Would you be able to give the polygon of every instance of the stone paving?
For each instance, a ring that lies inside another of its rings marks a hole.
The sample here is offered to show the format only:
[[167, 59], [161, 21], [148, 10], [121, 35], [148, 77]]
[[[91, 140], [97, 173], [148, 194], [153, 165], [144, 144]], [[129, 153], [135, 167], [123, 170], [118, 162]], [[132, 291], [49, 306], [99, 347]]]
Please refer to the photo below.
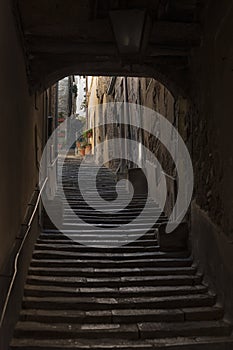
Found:
[[[143, 236], [129, 244], [115, 247], [108, 244], [114, 240], [108, 232], [108, 226], [116, 229], [116, 240], [122, 239], [130, 232], [120, 232], [119, 223], [128, 223], [144, 208], [145, 200], [144, 196], [135, 196], [126, 211], [121, 211], [119, 215], [100, 215], [86, 205], [79, 191], [77, 183], [77, 170], [80, 162], [71, 158], [66, 160], [63, 175], [63, 184], [67, 198], [72, 207], [87, 223], [87, 228], [76, 226], [71, 218], [69, 210], [64, 203], [64, 215], [63, 220], [64, 228], [69, 234], [69, 238], [54, 228], [45, 228], [37, 240], [27, 278], [21, 312], [10, 348], [14, 350], [59, 350], [63, 349], [82, 350], [86, 349], [125, 350], [153, 349], [168, 350], [233, 350], [232, 327], [223, 318], [223, 310], [216, 302], [216, 296], [210, 293], [207, 286], [202, 283], [202, 279], [188, 251], [161, 252], [157, 240], [156, 231], [157, 223], [167, 221], [163, 213], [156, 224]], [[101, 168], [97, 185], [102, 196], [109, 201], [109, 207], [114, 207], [110, 199], [115, 199], [115, 177], [108, 169]], [[75, 237], [82, 237], [87, 242], [93, 243], [93, 233], [88, 230], [89, 223], [106, 228], [106, 234], [91, 247], [77, 242]], [[129, 227], [129, 231], [137, 232], [145, 224], [143, 220], [139, 225]], [[148, 214], [144, 220], [151, 222], [155, 221], [148, 208]], [[90, 164], [87, 168], [87, 182], [90, 175]], [[157, 206], [152, 200], [150, 206]], [[89, 188], [91, 197], [92, 188]]]

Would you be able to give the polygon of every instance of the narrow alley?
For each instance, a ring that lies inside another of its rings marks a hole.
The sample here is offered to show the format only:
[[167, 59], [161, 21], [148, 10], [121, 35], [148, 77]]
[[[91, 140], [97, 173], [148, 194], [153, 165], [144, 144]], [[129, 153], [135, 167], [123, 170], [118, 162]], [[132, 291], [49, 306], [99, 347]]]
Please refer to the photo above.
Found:
[[108, 0], [1, 0], [0, 5], [0, 102], [2, 118], [0, 143], [1, 157], [0, 188], [0, 350], [104, 350], [233, 350], [233, 141], [232, 137], [233, 45], [233, 2], [228, 0]]
[[[154, 227], [140, 238], [136, 238], [143, 225], [130, 227], [125, 233], [119, 228], [119, 222], [129, 221], [140, 212], [145, 203], [144, 195], [136, 195], [128, 207], [118, 214], [101, 216], [85, 204], [78, 188], [77, 171], [80, 161], [67, 158], [62, 179], [65, 184], [64, 190], [69, 203], [78, 215], [88, 222], [94, 222], [96, 229], [94, 233], [82, 226], [75, 227], [69, 216], [69, 210], [64, 206], [64, 234], [69, 232], [68, 237], [56, 230], [46, 227], [37, 240], [28, 274], [24, 291], [23, 307], [20, 314], [20, 319], [15, 328], [14, 339], [11, 345], [12, 349], [122, 349], [153, 349], [159, 346], [188, 349], [195, 345], [205, 346], [209, 344], [213, 349], [220, 344], [233, 344], [233, 339], [227, 337], [231, 334], [232, 327], [223, 321], [223, 309], [216, 305], [216, 296], [209, 293], [207, 285], [202, 284], [202, 277], [198, 272], [188, 251], [161, 252]], [[114, 198], [115, 190], [113, 174], [103, 167], [98, 179], [100, 194], [109, 200]], [[89, 177], [95, 164], [87, 164], [85, 176]], [[98, 237], [98, 228], [101, 224], [107, 230]], [[154, 222], [154, 217], [148, 209], [146, 219]], [[155, 227], [166, 220], [166, 216], [161, 216]], [[132, 243], [127, 244], [130, 235], [136, 236]], [[114, 233], [108, 233], [108, 227], [115, 227]], [[89, 195], [92, 199], [92, 188], [88, 187]], [[151, 206], [158, 206], [151, 200]]]

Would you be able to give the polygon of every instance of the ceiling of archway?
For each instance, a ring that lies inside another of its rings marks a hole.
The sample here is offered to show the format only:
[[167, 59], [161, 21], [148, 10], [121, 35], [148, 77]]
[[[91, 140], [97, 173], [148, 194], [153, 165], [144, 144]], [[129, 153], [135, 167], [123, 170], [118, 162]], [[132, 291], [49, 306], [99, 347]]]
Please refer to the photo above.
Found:
[[[26, 57], [29, 79], [31, 88], [44, 88], [65, 75], [73, 73], [96, 75], [154, 75], [155, 71], [169, 74], [175, 70], [187, 67], [191, 48], [200, 44], [200, 29], [197, 19], [201, 1], [194, 0], [93, 0], [17, 0], [17, 15], [21, 30]], [[152, 23], [146, 47], [143, 54], [140, 58], [132, 56], [128, 62], [120, 57], [109, 17], [109, 10], [122, 9], [147, 8]]]

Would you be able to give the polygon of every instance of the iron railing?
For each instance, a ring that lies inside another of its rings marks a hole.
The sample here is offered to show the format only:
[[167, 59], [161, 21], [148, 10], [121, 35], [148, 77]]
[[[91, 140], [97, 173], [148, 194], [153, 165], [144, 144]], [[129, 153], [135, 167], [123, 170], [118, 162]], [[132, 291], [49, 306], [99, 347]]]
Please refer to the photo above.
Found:
[[4, 304], [3, 309], [1, 316], [0, 323], [0, 328], [2, 327], [6, 313], [8, 306], [10, 298], [15, 281], [18, 271], [18, 264], [19, 258], [27, 238], [31, 229], [34, 218], [38, 209], [42, 193], [48, 180], [47, 176], [40, 189], [36, 202], [34, 206], [34, 209], [27, 224], [26, 232], [23, 238], [17, 253], [14, 260], [14, 272], [11, 279]]

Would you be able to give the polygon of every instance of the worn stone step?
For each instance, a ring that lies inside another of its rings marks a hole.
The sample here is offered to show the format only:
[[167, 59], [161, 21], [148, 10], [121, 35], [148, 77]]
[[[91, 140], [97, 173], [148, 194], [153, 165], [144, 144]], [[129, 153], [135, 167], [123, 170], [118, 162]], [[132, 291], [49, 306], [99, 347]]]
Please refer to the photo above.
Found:
[[114, 228], [117, 230], [121, 229], [125, 234], [128, 230], [127, 234], [132, 230], [137, 230], [143, 235], [150, 232], [154, 232], [160, 224], [168, 222], [167, 220], [161, 219], [155, 219], [146, 221], [142, 224], [134, 224], [132, 220], [136, 219], [136, 217], [130, 218], [126, 217], [126, 219], [114, 220], [114, 218], [110, 218], [104, 222], [101, 218], [97, 219], [90, 216], [85, 216], [79, 215], [79, 218], [69, 219], [64, 218], [62, 225], [64, 230], [69, 230], [76, 229], [76, 234], [83, 230], [90, 230], [90, 225], [93, 232], [96, 232], [93, 230], [98, 230], [99, 227], [105, 227], [108, 234], [107, 228], [113, 229]]
[[113, 253], [104, 253], [78, 252], [76, 255], [75, 252], [67, 252], [51, 250], [52, 251], [43, 251], [45, 250], [39, 251], [35, 250], [33, 253], [33, 259], [60, 259], [65, 258], [66, 260], [71, 259], [71, 260], [76, 258], [80, 259], [95, 260], [99, 258], [101, 260], [108, 260], [112, 261], [117, 260], [117, 261], [124, 260], [132, 260], [132, 258], [139, 260], [155, 259], [155, 260], [167, 258], [185, 258], [189, 256], [189, 252], [152, 252], [130, 253], [125, 253], [121, 254]]
[[[77, 186], [77, 161], [71, 160], [65, 162], [63, 174], [63, 183], [69, 206], [64, 200], [64, 224], [62, 233], [55, 229], [45, 230], [37, 240], [26, 283], [20, 319], [16, 327], [15, 338], [11, 345], [11, 349], [30, 350], [60, 349], [137, 350], [232, 350], [233, 341], [228, 337], [233, 329], [223, 321], [223, 309], [216, 306], [216, 296], [208, 293], [208, 287], [201, 284], [202, 276], [198, 274], [188, 251], [181, 252], [162, 253], [159, 249], [157, 238], [158, 226], [161, 222], [167, 222], [167, 217], [159, 209], [158, 205], [144, 196], [135, 196], [124, 210], [115, 202], [116, 196], [114, 175], [102, 167], [97, 182], [98, 193], [106, 200], [106, 205], [100, 205], [93, 197], [95, 193], [91, 187], [94, 183], [90, 165], [86, 168], [85, 177], [87, 188], [86, 193], [97, 210], [91, 208], [85, 203]], [[72, 215], [69, 205], [85, 222], [80, 224]], [[133, 220], [143, 211], [145, 215], [136, 225]], [[106, 207], [114, 213], [102, 213]], [[122, 223], [126, 224], [129, 229], [121, 230]], [[146, 225], [152, 226], [144, 235]], [[90, 226], [96, 226], [94, 232]], [[148, 207], [143, 208], [147, 201]], [[132, 243], [127, 244], [130, 238]]]
[[[97, 217], [93, 215], [78, 215], [79, 219], [80, 221], [80, 219], [88, 224], [92, 224], [96, 226], [99, 225], [105, 226], [108, 225], [114, 226], [129, 225], [129, 229], [131, 227], [137, 227], [133, 224], [132, 220], [133, 220], [137, 217], [135, 216], [129, 217], [127, 216], [123, 218], [106, 218], [104, 219], [100, 217]], [[147, 217], [142, 219], [140, 217], [141, 226], [144, 227], [147, 225], [151, 227], [157, 228], [158, 224], [162, 223], [167, 222], [167, 219], [161, 218], [155, 219], [155, 217], [151, 217]], [[72, 216], [68, 216], [64, 215], [63, 220], [64, 224], [71, 223], [78, 223], [77, 218]]]
[[23, 308], [29, 308], [67, 310], [99, 310], [120, 309], [124, 309], [128, 308], [133, 309], [150, 309], [161, 308], [165, 309], [176, 308], [186, 308], [201, 307], [212, 306], [215, 304], [216, 296], [205, 294], [195, 294], [193, 295], [176, 296], [158, 297], [154, 297], [148, 298], [144, 297], [126, 298], [115, 298], [75, 297], [77, 298], [71, 297], [67, 298], [61, 297], [24, 297], [23, 302]]
[[[123, 209], [119, 212], [114, 212], [112, 208], [109, 205], [108, 212], [94, 210], [94, 209], [90, 210], [84, 209], [64, 209], [64, 215], [65, 217], [72, 214], [72, 215], [76, 214], [77, 216], [81, 216], [88, 217], [93, 218], [91, 217], [97, 218], [101, 217], [104, 215], [106, 219], [118, 219], [116, 218], [121, 219], [127, 218], [128, 219], [132, 219], [136, 217], [142, 213], [142, 210], [131, 210]], [[143, 210], [143, 218], [152, 218], [150, 219], [156, 218], [156, 219], [161, 217], [161, 219], [167, 220], [167, 218], [158, 214], [152, 210]]]
[[87, 260], [73, 259], [51, 259], [49, 260], [45, 259], [41, 260], [32, 259], [31, 266], [38, 267], [48, 267], [46, 266], [55, 267], [79, 267], [79, 268], [83, 267], [87, 268], [88, 267], [103, 268], [101, 267], [110, 268], [126, 268], [131, 267], [135, 268], [146, 267], [187, 267], [192, 265], [193, 261], [191, 258], [177, 259], [172, 258], [158, 259], [129, 260], [125, 261], [96, 260], [91, 260], [85, 259]]
[[[137, 236], [118, 236], [114, 235], [114, 237], [112, 236], [103, 236], [99, 234], [97, 235], [87, 235], [89, 236], [84, 235], [76, 234], [78, 235], [73, 234], [69, 236], [70, 240], [76, 243], [78, 243], [82, 245], [90, 247], [90, 252], [92, 248], [108, 248], [106, 249], [113, 248], [122, 247], [128, 245], [130, 245], [149, 246], [151, 241], [153, 241], [153, 240], [152, 236], [150, 240], [143, 238], [140, 239], [140, 236], [136, 235]], [[151, 244], [154, 246], [154, 242]]]
[[60, 339], [81, 337], [96, 338], [110, 338], [112, 337], [125, 338], [130, 340], [135, 339], [163, 338], [174, 337], [209, 336], [229, 336], [233, 327], [222, 321], [207, 321], [176, 323], [150, 323], [150, 322], [135, 324], [121, 324], [117, 323], [95, 324], [62, 324], [31, 322], [24, 321], [24, 322], [19, 321], [16, 326], [15, 331], [15, 337], [50, 338]]
[[[128, 224], [127, 225], [128, 230], [133, 230], [145, 228], [145, 223], [138, 223], [136, 224], [127, 219], [128, 220], [122, 221], [124, 220], [118, 220], [117, 222], [113, 219], [109, 219], [109, 222], [105, 221], [105, 223], [101, 218], [98, 222], [96, 219], [90, 219], [90, 217], [86, 217], [86, 218], [81, 217], [84, 222], [80, 222], [79, 219], [75, 218], [69, 219], [71, 218], [66, 218], [66, 216], [64, 216], [63, 225], [65, 227], [68, 225], [75, 227], [77, 230], [88, 229], [90, 224], [94, 224], [94, 226], [98, 228], [99, 226], [103, 227], [110, 228], [114, 227], [119, 228], [124, 224]], [[156, 220], [152, 220], [154, 221], [147, 221], [146, 224], [149, 227], [154, 227], [155, 224], [156, 226]], [[158, 218], [157, 223], [157, 224], [162, 222], [162, 220]]]
[[138, 239], [130, 243], [119, 246], [116, 246], [116, 245], [118, 241], [114, 240], [110, 240], [94, 241], [95, 245], [94, 247], [90, 245], [93, 244], [93, 240], [85, 240], [85, 245], [64, 235], [57, 235], [56, 238], [52, 239], [44, 237], [39, 239], [38, 243], [46, 244], [47, 241], [49, 245], [50, 244], [61, 244], [59, 243], [66, 244], [74, 244], [78, 245], [87, 249], [90, 249], [87, 251], [95, 251], [95, 249], [103, 251], [103, 248], [107, 253], [109, 249], [110, 251], [118, 249], [125, 249], [129, 248], [133, 247], [133, 249], [144, 250], [148, 248], [148, 251], [154, 247], [158, 246], [158, 244], [157, 239], [147, 240], [149, 239]]
[[78, 297], [82, 296], [85, 297], [116, 298], [139, 297], [147, 297], [151, 296], [153, 297], [181, 295], [207, 293], [207, 287], [201, 285], [193, 286], [169, 286], [163, 287], [159, 286], [150, 287], [152, 286], [134, 287], [99, 287], [71, 287], [51, 285], [42, 284], [38, 285], [30, 284], [26, 284], [24, 291], [24, 296], [47, 297]]
[[[62, 231], [62, 232], [56, 229], [46, 229], [40, 234], [43, 235], [53, 235], [57, 234], [58, 235], [62, 235], [66, 237], [67, 237], [67, 234], [74, 233], [78, 234], [80, 231], [69, 229], [65, 230], [64, 228]], [[148, 231], [144, 232], [141, 237], [142, 237], [146, 239], [148, 237], [146, 236], [151, 236], [151, 234], [157, 234], [158, 232], [158, 228], [156, 227], [151, 227]], [[93, 228], [92, 231], [92, 233], [97, 231], [99, 229], [97, 228]], [[114, 232], [114, 230], [111, 230], [111, 232]], [[120, 231], [118, 230], [116, 229], [116, 231]], [[107, 229], [106, 232], [108, 232]], [[87, 231], [86, 229], [85, 231]], [[91, 231], [90, 229], [89, 231]], [[103, 231], [102, 229], [101, 231]], [[142, 232], [142, 229], [141, 230]]]
[[55, 239], [56, 238], [52, 239], [41, 238], [43, 239], [39, 242], [45, 242], [47, 239], [47, 242], [53, 244], [53, 243], [57, 244], [61, 243], [66, 244], [78, 244], [81, 246], [89, 248], [89, 251], [95, 251], [95, 249], [99, 249], [102, 251], [106, 251], [106, 252], [123, 248], [125, 247], [129, 247], [129, 249], [132, 245], [133, 247], [138, 248], [137, 247], [142, 250], [148, 248], [158, 245], [157, 239], [147, 239], [143, 238], [141, 239], [137, 239], [129, 243], [118, 245], [119, 241], [120, 240], [108, 239], [110, 240], [105, 239], [101, 240], [90, 240], [86, 239], [84, 242], [73, 239], [67, 237], [67, 238], [66, 242], [63, 238], [65, 236], [61, 236], [62, 238], [61, 240]]
[[[123, 199], [122, 202], [117, 204], [113, 201], [109, 203], [111, 208], [118, 209], [123, 207], [121, 206], [127, 204], [126, 208], [129, 209], [141, 209], [145, 207], [145, 204], [148, 209], [154, 208], [152, 209], [157, 212], [161, 212], [161, 211], [157, 204], [150, 201], [131, 201], [128, 205], [126, 201], [125, 203]], [[102, 209], [106, 209], [106, 206], [97, 201], [90, 199], [91, 207], [89, 205], [85, 200], [67, 198], [68, 200], [68, 204], [67, 201], [63, 201], [63, 205], [64, 209], [69, 209], [70, 206], [77, 209], [88, 208], [86, 209], [93, 208], [98, 209], [98, 208]]]
[[[79, 213], [83, 220], [87, 220], [87, 219], [100, 221], [104, 223], [105, 222], [109, 222], [110, 220], [114, 220], [114, 222], [119, 223], [132, 220], [137, 216], [132, 214], [125, 215], [121, 215], [118, 211], [118, 214], [117, 212], [113, 214], [109, 214], [105, 216], [106, 213], [102, 212], [101, 213], [95, 212], [91, 212], [85, 215], [84, 213]], [[143, 216], [138, 219], [138, 222], [143, 223], [151, 222], [155, 222], [155, 219], [166, 219], [168, 218], [162, 215], [146, 215], [145, 217]], [[75, 218], [74, 217], [74, 216], [75, 210], [74, 213], [65, 213], [63, 214], [63, 218], [66, 220]]]
[[152, 205], [150, 206], [152, 207], [144, 207], [143, 205], [139, 206], [140, 205], [129, 206], [125, 207], [124, 204], [116, 206], [110, 204], [109, 203], [107, 209], [105, 204], [105, 206], [99, 206], [92, 204], [92, 206], [88, 206], [87, 204], [80, 206], [82, 205], [71, 204], [73, 203], [67, 202], [70, 203], [63, 206], [64, 214], [68, 217], [72, 216], [71, 215], [71, 210], [76, 212], [87, 212], [87, 214], [101, 214], [105, 213], [112, 216], [116, 218], [122, 214], [123, 218], [125, 213], [126, 213], [130, 215], [135, 215], [135, 211], [137, 212], [141, 212], [142, 210], [145, 212], [151, 213], [151, 217], [154, 217], [153, 216], [166, 218], [166, 217], [163, 213], [162, 214], [160, 209], [154, 209]]
[[[106, 228], [106, 230], [101, 229], [103, 228], [98, 229], [98, 227], [96, 227], [90, 226], [92, 227], [77, 230], [73, 227], [67, 227], [68, 225], [63, 226], [63, 235], [67, 235], [69, 237], [74, 237], [86, 239], [92, 239], [94, 240], [97, 236], [99, 240], [116, 239], [114, 240], [121, 239], [126, 239], [130, 237], [130, 238], [135, 239], [135, 240], [139, 238], [142, 239], [155, 239], [156, 237], [157, 232], [155, 228], [152, 228], [145, 232], [145, 229], [139, 229], [141, 228], [136, 229], [124, 230], [124, 231], [119, 228], [113, 228], [110, 230]], [[58, 234], [58, 232], [53, 231], [55, 232], [50, 232], [50, 234]]]
[[188, 337], [164, 338], [148, 340], [129, 341], [125, 339], [79, 339], [76, 338], [72, 339], [34, 339], [30, 338], [14, 339], [11, 344], [11, 349], [14, 350], [92, 350], [90, 349], [97, 350], [233, 350], [233, 337], [217, 337]]
[[117, 310], [89, 311], [73, 310], [75, 311], [67, 310], [42, 310], [30, 309], [28, 310], [22, 310], [20, 314], [20, 321], [26, 321], [56, 323], [123, 323], [127, 323], [147, 321], [157, 321], [155, 320], [170, 322], [178, 321], [183, 322], [184, 320], [184, 313], [180, 310], [172, 309], [174, 310]]
[[[89, 235], [77, 233], [69, 233], [65, 235], [61, 233], [57, 233], [53, 232], [40, 235], [41, 239], [50, 239], [48, 240], [54, 239], [56, 240], [60, 238], [63, 239], [65, 238], [80, 244], [84, 245], [83, 240], [85, 243], [92, 243], [102, 245], [106, 244], [106, 242], [110, 244], [116, 242], [122, 243], [121, 246], [136, 245], [146, 246], [157, 245], [157, 232], [147, 234], [142, 236], [138, 235], [129, 235], [131, 236], [125, 235], [114, 235], [89, 234]], [[132, 240], [130, 244], [128, 242], [130, 237]]]
[[79, 251], [77, 253], [72, 251], [63, 251], [53, 249], [51, 250], [35, 250], [33, 256], [34, 258], [38, 259], [45, 258], [45, 259], [49, 258], [53, 258], [55, 259], [61, 257], [61, 258], [65, 257], [67, 259], [72, 259], [76, 257], [86, 259], [98, 259], [98, 258], [102, 260], [106, 259], [113, 260], [118, 260], [127, 259], [132, 260], [132, 258], [139, 259], [145, 259], [152, 258], [156, 259], [165, 258], [177, 258], [187, 257], [187, 252], [177, 252], [171, 253], [161, 252], [157, 250], [153, 251], [133, 252], [134, 253], [126, 252], [115, 252], [107, 253], [104, 249], [100, 252], [91, 251], [87, 252]]
[[216, 307], [191, 308], [175, 309], [139, 309], [107, 310], [93, 311], [71, 310], [51, 310], [23, 309], [20, 313], [20, 321], [26, 321], [56, 323], [122, 323], [145, 322], [174, 322], [197, 321], [220, 320], [223, 316], [223, 309], [216, 306]]
[[103, 324], [57, 324], [50, 324], [35, 322], [26, 322], [28, 321], [21, 322], [19, 321], [16, 326], [15, 331], [15, 337], [29, 337], [34, 338], [38, 337], [43, 338], [55, 339], [59, 338], [59, 339], [79, 337], [98, 338], [113, 337], [125, 338], [130, 340], [139, 338], [139, 333], [138, 329], [137, 324], [115, 324], [111, 323]]
[[137, 276], [129, 277], [131, 276], [123, 277], [101, 277], [95, 276], [95, 278], [75, 277], [44, 276], [33, 276], [29, 275], [27, 278], [27, 284], [35, 284], [72, 287], [93, 287], [91, 288], [100, 287], [118, 287], [145, 286], [182, 286], [187, 285], [191, 286], [196, 285], [201, 283], [202, 277], [197, 275], [191, 275], [159, 276]]
[[[128, 245], [149, 246], [150, 244], [147, 239], [140, 239], [138, 235], [134, 236], [115, 236], [114, 234], [114, 237], [110, 236], [106, 236], [96, 235], [93, 236], [89, 235], [88, 236], [84, 235], [76, 235], [72, 234], [71, 236], [70, 234], [70, 240], [76, 243], [78, 243], [82, 245], [90, 247], [90, 252], [92, 248], [108, 248], [106, 249], [113, 248], [122, 247]], [[153, 241], [153, 238], [149, 240]], [[155, 245], [153, 242], [153, 247]]]
[[73, 241], [72, 240], [59, 242], [59, 241], [54, 242], [51, 240], [48, 242], [41, 240], [37, 240], [35, 247], [36, 250], [41, 250], [39, 251], [46, 250], [60, 250], [65, 251], [88, 252], [92, 252], [101, 253], [101, 252], [114, 254], [115, 253], [121, 253], [123, 254], [128, 253], [151, 252], [155, 252], [160, 250], [159, 246], [154, 244], [154, 246], [147, 247], [143, 246], [124, 246], [112, 248], [105, 248], [97, 247], [93, 248], [83, 245], [77, 243]]
[[122, 277], [123, 276], [153, 276], [176, 275], [194, 275], [197, 271], [196, 267], [184, 267], [168, 268], [170, 267], [164, 268], [117, 268], [113, 269], [103, 268], [59, 268], [60, 269], [49, 267], [38, 268], [36, 267], [30, 267], [28, 273], [29, 275], [46, 276], [60, 276], [67, 277], [71, 276], [82, 277], [94, 277], [98, 275], [99, 277], [118, 276]]
[[210, 321], [188, 322], [189, 321], [182, 323], [144, 323], [138, 324], [141, 339], [157, 338], [178, 337], [184, 337], [207, 336], [228, 336], [231, 334], [232, 328], [229, 324], [222, 321]]

